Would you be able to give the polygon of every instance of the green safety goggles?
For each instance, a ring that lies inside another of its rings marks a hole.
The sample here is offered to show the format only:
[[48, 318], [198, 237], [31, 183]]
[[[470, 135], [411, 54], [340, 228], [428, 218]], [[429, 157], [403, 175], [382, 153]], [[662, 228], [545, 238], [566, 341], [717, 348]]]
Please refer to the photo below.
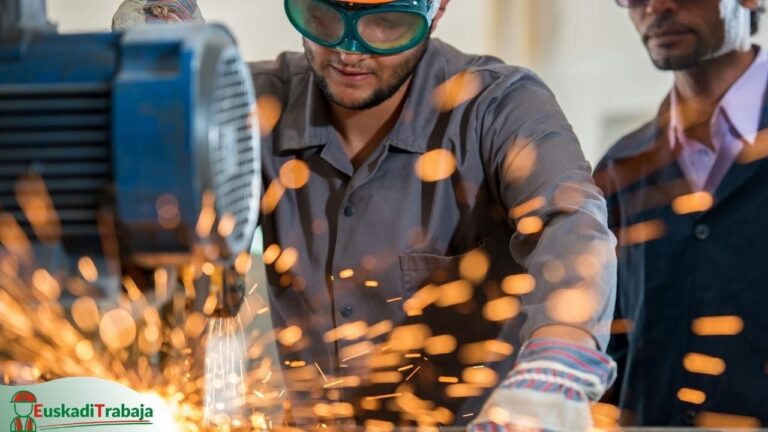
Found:
[[293, 26], [306, 38], [320, 45], [339, 50], [364, 54], [392, 55], [406, 51], [419, 45], [427, 36], [440, 4], [440, 0], [396, 0], [388, 2], [372, 4], [368, 2], [324, 0], [285, 0], [284, 4], [286, 13]]

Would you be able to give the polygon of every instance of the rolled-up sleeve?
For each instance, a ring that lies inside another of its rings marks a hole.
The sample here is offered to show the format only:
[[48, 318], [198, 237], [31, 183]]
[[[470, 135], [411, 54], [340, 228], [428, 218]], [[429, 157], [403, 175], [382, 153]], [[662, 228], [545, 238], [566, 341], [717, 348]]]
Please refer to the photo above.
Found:
[[[523, 70], [518, 74], [496, 82], [488, 90], [489, 97], [481, 121], [483, 126], [480, 138], [486, 172], [497, 189], [493, 192], [508, 213], [510, 222], [516, 230], [509, 244], [512, 256], [535, 279], [535, 288], [530, 292], [521, 294], [522, 311], [526, 319], [520, 337], [526, 341], [539, 328], [550, 325], [567, 325], [583, 329], [593, 335], [602, 351], [607, 347], [615, 302], [616, 276], [615, 238], [607, 225], [607, 212], [605, 199], [593, 180], [589, 163], [585, 160], [577, 138], [550, 90], [531, 72]], [[514, 284], [504, 287], [507, 292], [516, 294]]]

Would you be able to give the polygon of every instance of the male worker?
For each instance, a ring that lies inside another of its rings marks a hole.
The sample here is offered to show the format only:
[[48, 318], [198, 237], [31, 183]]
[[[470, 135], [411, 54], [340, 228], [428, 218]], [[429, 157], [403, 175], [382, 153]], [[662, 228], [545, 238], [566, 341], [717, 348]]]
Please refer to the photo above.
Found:
[[449, 0], [284, 0], [287, 17], [303, 38], [304, 54], [284, 53], [274, 61], [251, 65], [263, 120], [281, 112], [279, 121], [263, 141], [263, 178], [267, 189], [262, 203], [265, 252], [271, 289], [271, 306], [295, 424], [315, 427], [333, 417], [353, 417], [375, 428], [391, 427], [381, 421], [428, 426], [474, 422], [479, 430], [525, 425], [556, 431], [585, 431], [591, 423], [589, 406], [612, 381], [614, 364], [600, 351], [605, 347], [613, 308], [615, 276], [614, 238], [606, 226], [605, 204], [572, 130], [549, 89], [532, 73], [486, 56], [469, 56], [430, 36], [444, 12]]
[[[613, 307], [615, 278], [614, 238], [606, 226], [605, 204], [570, 127], [548, 88], [534, 74], [492, 58], [466, 55], [430, 37], [449, 0], [285, 0], [288, 19], [304, 37], [305, 54], [283, 54], [275, 61], [252, 65], [262, 120], [282, 116], [262, 141], [265, 191], [262, 218], [273, 316], [290, 402], [287, 423], [313, 428], [339, 417], [373, 421], [369, 427], [387, 428], [381, 420], [426, 426], [474, 423], [479, 431], [521, 425], [551, 431], [583, 431], [591, 425], [589, 402], [598, 399], [613, 379], [615, 366], [604, 354]], [[165, 1], [169, 10], [184, 6]]]
[[750, 34], [757, 30], [759, 0], [618, 0], [619, 5], [626, 7], [655, 66], [674, 73], [674, 85], [654, 120], [613, 145], [596, 170], [596, 179], [608, 197], [610, 223], [619, 235], [619, 273], [617, 314], [627, 334], [612, 339], [609, 351], [620, 363], [616, 395], [626, 425], [768, 426], [768, 296], [765, 291], [768, 269], [763, 262], [768, 255], [768, 233], [762, 223], [768, 216], [768, 166], [761, 158], [768, 154], [762, 130], [768, 126], [765, 98], [768, 79], [768, 57], [762, 49], [750, 44]]

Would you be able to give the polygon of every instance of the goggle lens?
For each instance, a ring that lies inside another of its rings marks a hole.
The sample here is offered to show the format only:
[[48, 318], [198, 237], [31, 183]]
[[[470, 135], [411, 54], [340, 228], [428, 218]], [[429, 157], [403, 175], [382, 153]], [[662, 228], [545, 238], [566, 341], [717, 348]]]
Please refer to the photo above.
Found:
[[402, 47], [411, 46], [426, 34], [426, 20], [418, 14], [403, 12], [383, 12], [379, 13], [370, 13], [359, 18], [357, 25], [357, 33], [366, 44], [378, 50], [396, 50]]
[[340, 42], [344, 36], [345, 28], [344, 18], [332, 7], [325, 3], [314, 0], [288, 0], [286, 10], [293, 22], [304, 32], [310, 37], [318, 42], [326, 44], [334, 44]]

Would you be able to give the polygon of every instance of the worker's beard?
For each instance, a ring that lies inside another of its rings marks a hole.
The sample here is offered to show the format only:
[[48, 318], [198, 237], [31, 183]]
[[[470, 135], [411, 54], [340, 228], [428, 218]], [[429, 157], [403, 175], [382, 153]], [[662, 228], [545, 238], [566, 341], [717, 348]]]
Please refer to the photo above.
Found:
[[373, 108], [383, 103], [392, 97], [409, 79], [413, 74], [417, 66], [426, 52], [429, 42], [429, 37], [424, 42], [415, 48], [415, 51], [394, 69], [390, 78], [366, 97], [354, 103], [340, 100], [333, 92], [325, 77], [317, 69], [316, 59], [307, 43], [306, 38], [304, 41], [305, 54], [308, 62], [314, 73], [315, 80], [326, 99], [331, 102], [346, 109], [355, 110], [365, 110]]

